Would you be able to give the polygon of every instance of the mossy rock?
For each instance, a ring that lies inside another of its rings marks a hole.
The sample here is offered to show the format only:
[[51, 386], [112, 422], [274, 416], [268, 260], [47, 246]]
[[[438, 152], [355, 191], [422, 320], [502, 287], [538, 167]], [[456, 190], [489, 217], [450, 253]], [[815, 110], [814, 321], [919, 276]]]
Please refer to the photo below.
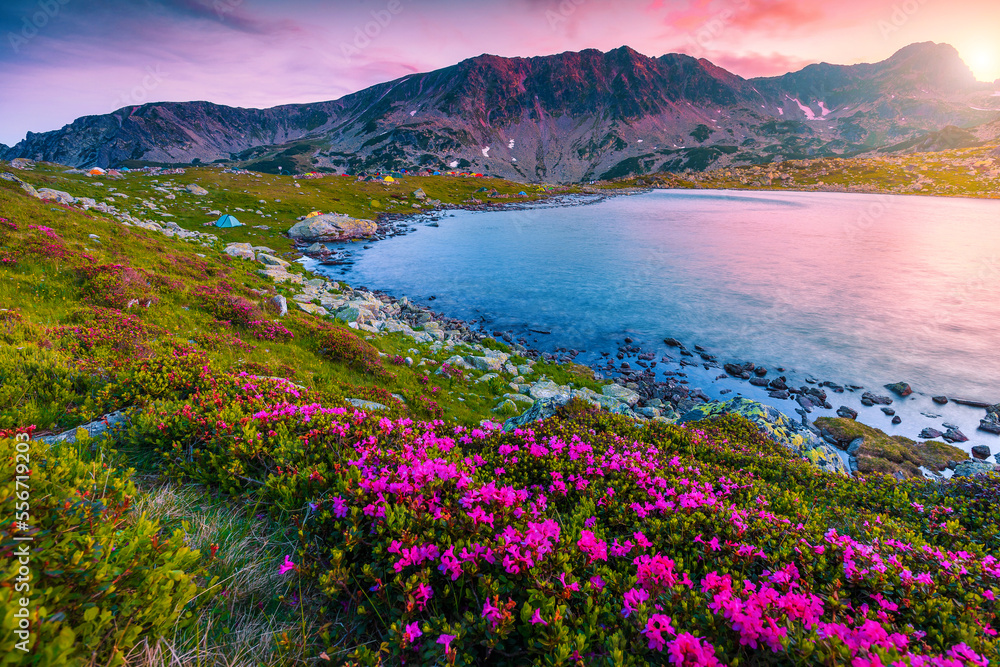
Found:
[[878, 473], [893, 474], [900, 472], [909, 477], [921, 477], [920, 466], [939, 471], [944, 470], [949, 460], [962, 460], [968, 457], [963, 450], [945, 443], [930, 441], [919, 443], [902, 436], [891, 436], [878, 429], [850, 419], [824, 417], [816, 420], [815, 424], [827, 438], [834, 441], [845, 451], [859, 437], [862, 441], [854, 453], [857, 459], [858, 469], [861, 473]]
[[725, 402], [711, 402], [696, 406], [681, 416], [679, 423], [693, 422], [729, 414], [741, 415], [777, 443], [824, 469], [840, 472], [847, 472], [847, 468], [839, 454], [826, 445], [811, 431], [773, 407], [741, 397], [737, 397]]

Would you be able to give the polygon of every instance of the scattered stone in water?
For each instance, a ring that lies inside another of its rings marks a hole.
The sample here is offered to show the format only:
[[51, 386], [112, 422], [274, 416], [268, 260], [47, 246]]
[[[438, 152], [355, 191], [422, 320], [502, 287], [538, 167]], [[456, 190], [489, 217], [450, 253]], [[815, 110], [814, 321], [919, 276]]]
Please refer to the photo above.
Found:
[[943, 405], [948, 403], [948, 398], [945, 396], [934, 396], [936, 397], [932, 397], [932, 401], [937, 404]]
[[882, 407], [881, 410], [885, 415], [891, 416], [895, 415], [895, 410], [892, 408], [886, 407]]
[[937, 430], [933, 428], [927, 427], [920, 432], [919, 437], [925, 439], [933, 439], [938, 438], [944, 435], [942, 432]]
[[862, 396], [862, 403], [866, 405], [878, 404], [881, 405], [890, 405], [894, 402], [890, 397], [877, 395], [870, 392], [865, 392]]
[[894, 392], [902, 397], [907, 397], [913, 393], [910, 385], [904, 382], [895, 383], [884, 385], [886, 389]]
[[955, 429], [948, 429], [948, 431], [942, 435], [943, 439], [949, 443], [962, 442], [966, 442], [970, 439], [959, 430]]
[[[976, 445], [971, 448], [972, 454], [974, 458], [984, 460], [989, 457], [991, 451], [989, 447], [985, 445]], [[996, 456], [1000, 457], [1000, 453]]]
[[895, 415], [891, 421], [892, 424], [896, 425], [900, 424], [902, 421], [901, 416]]
[[668, 337], [664, 339], [664, 342], [667, 346], [683, 348], [683, 344], [677, 339]]
[[858, 415], [857, 411], [847, 406], [840, 406], [837, 410], [837, 414], [839, 417], [853, 419], [851, 420], [856, 420]]

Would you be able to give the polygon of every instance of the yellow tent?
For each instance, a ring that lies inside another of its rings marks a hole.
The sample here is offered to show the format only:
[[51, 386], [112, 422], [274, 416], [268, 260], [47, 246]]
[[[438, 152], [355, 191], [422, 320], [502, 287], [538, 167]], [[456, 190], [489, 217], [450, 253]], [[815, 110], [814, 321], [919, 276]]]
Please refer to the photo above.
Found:
[[383, 182], [390, 183], [395, 182], [395, 179], [391, 176], [385, 176], [383, 180], [385, 181]]
[[319, 211], [313, 211], [306, 215], [305, 218], [306, 219], [312, 218], [323, 214]]

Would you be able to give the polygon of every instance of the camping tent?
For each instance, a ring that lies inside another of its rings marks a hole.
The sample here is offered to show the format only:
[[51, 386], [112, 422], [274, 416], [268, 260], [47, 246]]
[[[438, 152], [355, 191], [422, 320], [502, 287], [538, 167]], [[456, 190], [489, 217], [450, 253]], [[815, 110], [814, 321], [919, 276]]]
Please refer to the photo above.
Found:
[[102, 175], [106, 173], [105, 170], [99, 167], [96, 167], [91, 169], [88, 173], [90, 175]]
[[237, 220], [234, 216], [228, 214], [224, 214], [215, 222], [215, 226], [221, 228], [229, 228], [242, 226], [242, 223]]
[[304, 219], [309, 219], [323, 214], [319, 211], [313, 211], [306, 215]]
[[395, 181], [395, 179], [390, 175], [386, 175], [383, 180], [387, 183], [391, 183]]

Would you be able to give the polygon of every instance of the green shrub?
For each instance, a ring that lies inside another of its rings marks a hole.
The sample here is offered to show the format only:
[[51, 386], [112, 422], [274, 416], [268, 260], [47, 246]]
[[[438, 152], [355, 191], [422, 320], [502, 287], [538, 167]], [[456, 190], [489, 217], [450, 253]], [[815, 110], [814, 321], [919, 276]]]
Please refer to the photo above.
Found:
[[[196, 591], [195, 579], [201, 572], [198, 553], [186, 548], [181, 531], [164, 537], [155, 523], [128, 511], [137, 489], [128, 481], [129, 471], [122, 471], [101, 462], [83, 460], [75, 447], [64, 445], [49, 448], [36, 440], [28, 445], [30, 531], [15, 531], [10, 520], [0, 525], [0, 551], [3, 555], [4, 582], [14, 582], [21, 566], [16, 549], [28, 545], [27, 567], [30, 572], [30, 591], [16, 591], [13, 586], [0, 586], [0, 607], [6, 610], [0, 633], [0, 665], [123, 665], [124, 656], [137, 641], [168, 635], [191, 621], [193, 615], [184, 610]], [[5, 471], [0, 483], [0, 506], [4, 517], [14, 517], [18, 499], [15, 478], [17, 443], [10, 438], [0, 440], [0, 456]], [[27, 653], [14, 647], [22, 639], [14, 633], [19, 627], [13, 611], [20, 608], [19, 598], [28, 595], [30, 636]], [[15, 535], [33, 537], [31, 542], [14, 542]]]

